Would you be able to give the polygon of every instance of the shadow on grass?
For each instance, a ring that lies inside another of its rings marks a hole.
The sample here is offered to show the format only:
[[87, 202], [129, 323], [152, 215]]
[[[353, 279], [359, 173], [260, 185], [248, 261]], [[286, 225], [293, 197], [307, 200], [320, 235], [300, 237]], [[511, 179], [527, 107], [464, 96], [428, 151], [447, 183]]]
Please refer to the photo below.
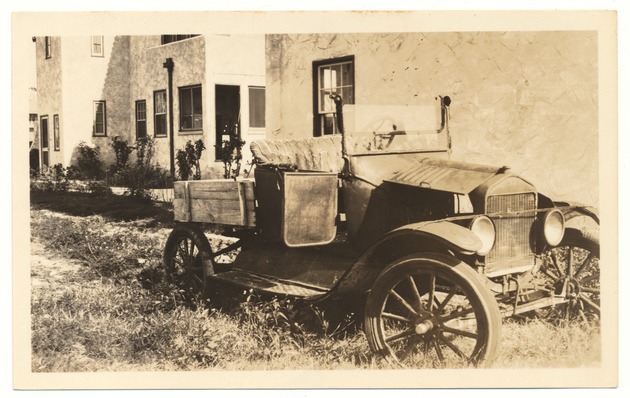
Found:
[[151, 219], [151, 224], [173, 225], [173, 210], [165, 204], [155, 204], [148, 201], [125, 196], [109, 195], [102, 197], [98, 197], [88, 193], [74, 192], [49, 192], [31, 191], [30, 196], [31, 209], [44, 209], [82, 217], [96, 215], [115, 221], [131, 221], [143, 219]]

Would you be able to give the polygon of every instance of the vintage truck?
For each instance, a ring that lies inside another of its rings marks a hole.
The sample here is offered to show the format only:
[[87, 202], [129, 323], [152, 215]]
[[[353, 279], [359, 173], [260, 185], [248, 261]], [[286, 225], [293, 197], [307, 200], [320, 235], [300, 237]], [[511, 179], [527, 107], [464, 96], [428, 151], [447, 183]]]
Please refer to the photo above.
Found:
[[[370, 348], [394, 363], [407, 367], [479, 365], [495, 358], [501, 335], [502, 317], [523, 314], [535, 314], [575, 321], [598, 322], [600, 313], [599, 282], [599, 218], [595, 208], [552, 200], [507, 167], [492, 167], [449, 160], [451, 141], [448, 124], [451, 98], [439, 96], [432, 106], [377, 106], [343, 105], [340, 96], [331, 96], [336, 105], [336, 121], [341, 134], [304, 139], [255, 141], [250, 145], [256, 165], [253, 179], [185, 181], [175, 183], [174, 211], [177, 224], [165, 244], [164, 263], [169, 278], [181, 288], [204, 296], [216, 284], [226, 284], [267, 294], [292, 297], [314, 303], [356, 301], [364, 302], [363, 326]], [[238, 240], [214, 253], [203, 229], [211, 224], [225, 225]], [[230, 251], [236, 254], [232, 263], [222, 265], [217, 259]]]

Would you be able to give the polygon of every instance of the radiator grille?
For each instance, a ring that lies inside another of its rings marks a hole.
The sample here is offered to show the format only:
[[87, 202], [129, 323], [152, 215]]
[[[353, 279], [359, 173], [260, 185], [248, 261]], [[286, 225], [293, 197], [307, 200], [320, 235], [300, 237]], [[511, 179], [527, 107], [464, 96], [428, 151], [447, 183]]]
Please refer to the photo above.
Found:
[[486, 257], [486, 273], [502, 273], [498, 271], [508, 271], [513, 268], [534, 264], [534, 240], [532, 236], [532, 229], [535, 219], [535, 213], [523, 215], [506, 215], [505, 212], [516, 212], [526, 210], [534, 210], [536, 206], [536, 198], [535, 193], [522, 193], [524, 194], [502, 195], [488, 197], [487, 204], [487, 212], [490, 218], [494, 221], [496, 229], [496, 240], [493, 248]]

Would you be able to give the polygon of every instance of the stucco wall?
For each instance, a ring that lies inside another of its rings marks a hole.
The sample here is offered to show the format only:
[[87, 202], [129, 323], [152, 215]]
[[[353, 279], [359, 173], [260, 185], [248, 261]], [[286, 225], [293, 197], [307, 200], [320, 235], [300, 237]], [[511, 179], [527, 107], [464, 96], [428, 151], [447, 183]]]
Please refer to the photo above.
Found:
[[[168, 90], [168, 71], [162, 66], [167, 58], [172, 58], [174, 63], [173, 78], [173, 104], [175, 139], [175, 150], [182, 149], [188, 140], [194, 141], [203, 137], [207, 145], [205, 134], [208, 129], [209, 120], [208, 96], [208, 88], [205, 82], [205, 40], [203, 35], [182, 41], [161, 45], [160, 36], [132, 36], [130, 51], [131, 62], [130, 89], [130, 106], [131, 118], [129, 126], [129, 142], [135, 142], [135, 126], [134, 105], [136, 100], [146, 100], [147, 110], [147, 135], [153, 137], [154, 133], [153, 108], [154, 110], [153, 92], [157, 90]], [[179, 108], [178, 87], [202, 84], [203, 108], [203, 130], [192, 132], [179, 132]], [[168, 136], [156, 138], [156, 160], [163, 168], [170, 169], [169, 140]], [[208, 149], [204, 153], [204, 158], [208, 157]]]
[[598, 125], [597, 32], [506, 32], [295, 35], [268, 35], [266, 41], [267, 75], [267, 127], [271, 137], [306, 137], [312, 135], [312, 64], [314, 60], [350, 55], [355, 55], [355, 96], [357, 104], [431, 104], [437, 95], [449, 95], [452, 99], [450, 126], [453, 146], [452, 159], [484, 164], [507, 165], [530, 180], [540, 191], [558, 199], [577, 200], [589, 204], [598, 205]]
[[[62, 60], [61, 41], [60, 37], [51, 37], [51, 58], [45, 59], [45, 42], [44, 37], [38, 37], [36, 41], [36, 63], [38, 95], [38, 121], [43, 116], [48, 116], [49, 136], [48, 144], [49, 150], [49, 165], [63, 162], [62, 157], [62, 151], [54, 151], [53, 132], [53, 114], [62, 114], [62, 87], [61, 64]], [[60, 117], [60, 128], [63, 132], [63, 117]]]
[[[120, 95], [120, 89], [118, 95], [107, 95], [105, 91], [105, 83], [107, 78], [111, 60], [121, 57], [119, 49], [120, 44], [116, 43], [113, 36], [107, 36], [103, 38], [103, 57], [92, 57], [91, 52], [91, 41], [90, 36], [68, 36], [62, 38], [63, 60], [61, 65], [63, 76], [63, 107], [64, 111], [61, 117], [61, 141], [64, 165], [76, 163], [78, 146], [81, 141], [98, 145], [101, 149], [101, 159], [111, 164], [113, 156], [109, 151], [109, 138], [112, 132], [119, 130], [120, 126], [112, 116], [117, 116], [124, 105], [124, 99]], [[107, 137], [93, 137], [93, 102], [100, 100], [106, 100]], [[124, 74], [124, 64], [114, 63], [118, 74]]]

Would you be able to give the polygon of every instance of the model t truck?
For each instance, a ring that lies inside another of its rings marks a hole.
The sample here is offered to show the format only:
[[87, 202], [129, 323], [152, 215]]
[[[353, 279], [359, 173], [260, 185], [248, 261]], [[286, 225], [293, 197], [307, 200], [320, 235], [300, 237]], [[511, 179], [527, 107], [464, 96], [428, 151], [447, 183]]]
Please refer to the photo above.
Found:
[[[412, 367], [459, 364], [479, 364], [496, 356], [503, 316], [538, 313], [565, 319], [597, 322], [599, 317], [599, 220], [595, 209], [549, 199], [523, 178], [504, 167], [490, 167], [448, 160], [451, 145], [448, 126], [449, 97], [436, 97], [439, 107], [342, 105], [342, 99], [334, 95], [340, 134], [299, 140], [262, 140], [250, 144], [256, 165], [254, 178], [236, 181], [222, 180], [176, 182], [174, 208], [177, 225], [167, 240], [164, 256], [167, 275], [182, 288], [206, 295], [211, 287], [221, 283], [269, 294], [294, 297], [316, 303], [363, 299], [364, 330], [371, 349], [396, 363]], [[213, 252], [204, 232], [205, 224], [226, 225], [238, 240], [223, 249]], [[219, 264], [218, 258], [231, 250], [238, 254], [230, 264]]]

